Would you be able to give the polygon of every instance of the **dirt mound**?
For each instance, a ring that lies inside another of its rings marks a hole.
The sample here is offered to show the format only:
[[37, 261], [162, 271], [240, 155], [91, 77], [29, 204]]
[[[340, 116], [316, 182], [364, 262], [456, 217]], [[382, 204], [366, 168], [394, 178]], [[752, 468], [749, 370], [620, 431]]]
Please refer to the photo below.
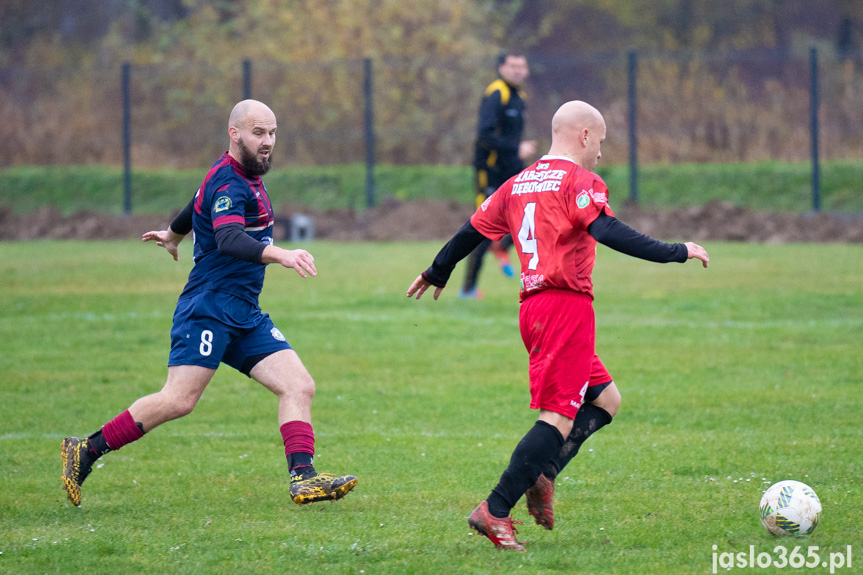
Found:
[[140, 237], [145, 231], [162, 229], [170, 223], [172, 216], [158, 215], [134, 215], [129, 217], [108, 215], [87, 211], [78, 212], [69, 216], [63, 216], [60, 211], [53, 207], [43, 207], [24, 215], [15, 215], [10, 207], [4, 205], [0, 210], [0, 240], [67, 239], [87, 240], [94, 239], [114, 239]]
[[768, 243], [814, 242], [854, 243], [863, 242], [863, 214], [793, 213], [775, 213], [749, 210], [726, 202], [710, 201], [704, 205], [679, 208], [669, 211], [643, 210], [635, 206], [625, 205], [615, 212], [620, 219], [641, 232], [659, 238], [677, 238], [698, 241], [730, 241]]
[[[619, 218], [642, 233], [659, 238], [675, 238], [699, 241], [732, 241], [768, 243], [813, 242], [863, 243], [863, 214], [815, 214], [771, 213], [747, 210], [724, 202], [712, 201], [702, 206], [685, 207], [667, 211], [645, 210], [633, 205], [624, 205], [615, 211]], [[315, 238], [339, 241], [415, 241], [448, 239], [473, 213], [473, 205], [449, 201], [423, 200], [407, 202], [387, 200], [374, 208], [363, 212], [348, 210], [318, 211], [296, 206], [285, 206], [277, 215], [274, 234], [277, 241], [288, 239], [292, 215], [302, 214], [312, 218]], [[64, 216], [55, 208], [45, 207], [25, 215], [15, 215], [9, 207], [0, 207], [0, 240], [61, 239], [106, 239], [139, 238], [144, 231], [166, 228], [174, 215], [135, 215], [127, 217], [85, 212]]]
[[[277, 216], [277, 222], [286, 223], [292, 214], [306, 214], [314, 219], [314, 233], [316, 238], [340, 241], [416, 241], [448, 239], [470, 216], [475, 209], [470, 205], [451, 201], [419, 200], [407, 202], [390, 199], [364, 212], [356, 212], [349, 210], [315, 211], [300, 207], [287, 206], [281, 210]], [[287, 237], [287, 227], [283, 233], [276, 232], [277, 237]]]

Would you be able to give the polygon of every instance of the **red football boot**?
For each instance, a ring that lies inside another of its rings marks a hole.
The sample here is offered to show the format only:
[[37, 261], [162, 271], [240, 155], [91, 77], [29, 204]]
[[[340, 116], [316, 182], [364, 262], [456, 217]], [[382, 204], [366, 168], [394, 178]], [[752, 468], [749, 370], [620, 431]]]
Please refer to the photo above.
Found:
[[469, 526], [480, 534], [485, 535], [497, 547], [501, 549], [509, 549], [524, 552], [525, 548], [517, 541], [515, 535], [519, 532], [514, 528], [514, 524], [522, 524], [520, 521], [514, 520], [510, 517], [502, 518], [496, 518], [489, 513], [487, 501], [483, 501], [471, 514], [469, 518]]
[[544, 527], [548, 530], [552, 530], [554, 525], [553, 503], [554, 489], [554, 482], [550, 480], [542, 473], [533, 486], [528, 489], [525, 495], [529, 514], [534, 517], [537, 524]]

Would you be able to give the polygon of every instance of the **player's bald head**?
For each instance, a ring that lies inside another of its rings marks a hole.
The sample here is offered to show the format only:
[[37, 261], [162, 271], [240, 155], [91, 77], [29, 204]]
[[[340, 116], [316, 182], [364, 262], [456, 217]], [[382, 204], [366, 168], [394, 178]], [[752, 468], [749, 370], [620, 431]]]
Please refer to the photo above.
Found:
[[583, 101], [570, 101], [561, 106], [554, 115], [552, 121], [552, 144], [548, 154], [567, 157], [589, 170], [593, 170], [601, 157], [601, 144], [606, 136], [606, 124], [601, 114], [597, 109]]
[[230, 140], [228, 153], [238, 162], [243, 165], [248, 175], [257, 176], [265, 174], [270, 168], [271, 152], [276, 140], [275, 132], [277, 127], [275, 115], [270, 108], [261, 102], [249, 99], [237, 103], [232, 110], [229, 119], [228, 135]]
[[593, 130], [605, 125], [604, 119], [597, 109], [583, 101], [571, 101], [562, 105], [557, 111], [553, 117], [552, 122], [552, 135], [553, 139], [578, 134], [582, 129], [586, 128]]
[[229, 129], [233, 127], [240, 130], [245, 129], [249, 129], [257, 123], [275, 123], [275, 116], [271, 109], [263, 103], [257, 100], [247, 99], [236, 104], [232, 110], [229, 119]]

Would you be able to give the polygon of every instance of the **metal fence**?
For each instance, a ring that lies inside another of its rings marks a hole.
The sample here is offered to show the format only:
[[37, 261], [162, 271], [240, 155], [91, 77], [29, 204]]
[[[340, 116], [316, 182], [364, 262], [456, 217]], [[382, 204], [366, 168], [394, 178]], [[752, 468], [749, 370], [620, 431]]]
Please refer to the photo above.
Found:
[[[44, 71], [22, 68], [0, 69], [0, 109], [7, 126], [0, 147], [0, 165], [102, 164], [142, 167], [204, 168], [227, 147], [226, 116], [234, 103], [247, 95], [268, 103], [278, 116], [280, 165], [368, 164], [367, 191], [372, 202], [374, 164], [470, 164], [472, 154], [478, 105], [482, 90], [495, 76], [493, 62], [442, 60], [430, 56], [421, 61], [393, 58], [379, 60], [353, 59], [288, 64], [240, 59], [215, 66], [184, 62], [138, 65], [91, 62], [81, 68]], [[713, 54], [686, 52], [655, 54], [528, 54], [532, 74], [526, 85], [528, 108], [526, 137], [538, 140], [540, 151], [550, 143], [550, 119], [559, 105], [570, 99], [585, 99], [603, 112], [608, 126], [603, 163], [631, 165], [630, 197], [637, 197], [637, 164], [769, 161], [813, 162], [813, 190], [816, 194], [819, 161], [863, 158], [863, 60], [859, 54], [837, 55], [830, 47]]]

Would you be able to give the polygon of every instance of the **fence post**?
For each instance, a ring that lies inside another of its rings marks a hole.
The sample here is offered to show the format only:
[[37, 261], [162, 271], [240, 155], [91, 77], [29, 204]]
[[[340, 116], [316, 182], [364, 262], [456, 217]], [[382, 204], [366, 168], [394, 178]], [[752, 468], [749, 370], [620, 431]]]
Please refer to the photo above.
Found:
[[810, 122], [811, 144], [812, 179], [811, 183], [812, 189], [812, 209], [816, 212], [820, 211], [820, 182], [819, 145], [818, 138], [819, 128], [818, 115], [819, 105], [818, 82], [818, 68], [817, 49], [811, 46], [810, 51]]
[[372, 62], [371, 58], [364, 58], [364, 82], [363, 86], [364, 94], [364, 116], [366, 179], [365, 186], [367, 207], [372, 208], [375, 204], [375, 189], [374, 180], [375, 158], [375, 144], [373, 114], [372, 83]]
[[124, 171], [124, 213], [130, 216], [132, 209], [131, 172], [131, 125], [130, 102], [130, 72], [131, 66], [129, 62], [122, 63], [122, 97], [123, 145]]
[[638, 204], [638, 168], [637, 145], [637, 54], [635, 50], [628, 51], [628, 108], [629, 130], [629, 198], [632, 203]]
[[242, 64], [243, 68], [243, 99], [246, 100], [251, 98], [252, 64], [249, 58], [244, 59]]

